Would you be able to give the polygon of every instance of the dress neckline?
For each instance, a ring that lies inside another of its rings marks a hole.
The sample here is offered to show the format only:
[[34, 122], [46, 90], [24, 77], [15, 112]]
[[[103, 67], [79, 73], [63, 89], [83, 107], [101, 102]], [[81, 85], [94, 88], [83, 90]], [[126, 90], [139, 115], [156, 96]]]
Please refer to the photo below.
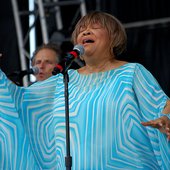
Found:
[[79, 70], [76, 70], [76, 74], [80, 75], [78, 76], [87, 77], [85, 76], [89, 77], [87, 76], [93, 76], [106, 74], [112, 72], [113, 72], [122, 68], [130, 64], [131, 63], [126, 63], [116, 68], [111, 69], [106, 71], [96, 72], [95, 72], [88, 74], [82, 74], [77, 71]]

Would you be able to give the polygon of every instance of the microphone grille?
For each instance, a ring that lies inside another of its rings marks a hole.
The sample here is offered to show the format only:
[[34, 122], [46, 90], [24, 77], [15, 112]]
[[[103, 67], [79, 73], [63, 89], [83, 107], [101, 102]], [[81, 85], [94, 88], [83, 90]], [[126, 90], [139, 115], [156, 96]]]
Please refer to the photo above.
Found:
[[78, 51], [80, 56], [84, 54], [84, 47], [82, 45], [78, 44], [74, 46], [73, 50], [74, 50]]
[[39, 68], [37, 67], [32, 67], [33, 73], [35, 75], [37, 75], [39, 72]]

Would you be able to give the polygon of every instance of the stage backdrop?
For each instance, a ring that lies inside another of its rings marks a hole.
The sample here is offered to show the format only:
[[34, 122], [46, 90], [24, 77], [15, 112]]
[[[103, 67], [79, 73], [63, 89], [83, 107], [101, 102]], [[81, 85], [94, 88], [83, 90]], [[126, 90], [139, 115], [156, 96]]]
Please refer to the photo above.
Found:
[[[139, 62], [152, 72], [153, 75], [155, 76], [165, 92], [170, 96], [170, 39], [169, 41], [170, 33], [170, 21], [162, 22], [166, 18], [170, 18], [170, 1], [168, 0], [161, 1], [135, 0], [128, 1], [120, 0], [109, 0], [105, 1], [99, 0], [86, 0], [86, 8], [87, 12], [93, 10], [101, 10], [112, 14], [119, 18], [122, 23], [125, 24], [142, 21], [152, 21], [148, 24], [144, 24], [139, 27], [133, 26], [127, 28], [128, 39], [127, 50], [121, 57], [123, 59], [134, 62]], [[0, 65], [3, 71], [7, 74], [20, 69], [20, 61], [18, 51], [17, 41], [13, 16], [11, 2], [12, 1], [8, 0], [1, 3], [0, 8], [0, 52], [4, 55], [0, 60]], [[71, 33], [76, 22], [80, 16], [79, 14], [75, 15], [74, 12], [76, 7], [67, 6], [61, 8], [63, 25], [61, 32], [67, 40], [69, 40]], [[50, 35], [57, 30], [53, 19], [54, 17], [52, 13], [50, 17], [50, 10], [48, 10], [47, 21], [48, 19], [48, 30]], [[36, 25], [37, 35], [37, 46], [42, 44], [41, 29], [38, 22]], [[25, 9], [29, 6], [27, 1], [17, 0], [19, 2], [19, 6], [20, 10]], [[26, 33], [25, 29], [27, 28], [27, 21], [22, 19], [23, 32]], [[151, 24], [153, 20], [159, 21], [157, 20], [160, 19], [162, 20], [156, 24]], [[26, 46], [28, 49], [29, 47], [27, 44]]]

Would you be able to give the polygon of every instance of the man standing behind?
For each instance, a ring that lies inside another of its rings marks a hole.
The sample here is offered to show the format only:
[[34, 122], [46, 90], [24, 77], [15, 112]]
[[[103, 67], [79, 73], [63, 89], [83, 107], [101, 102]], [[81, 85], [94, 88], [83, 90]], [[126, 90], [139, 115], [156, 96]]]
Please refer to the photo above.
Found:
[[44, 44], [35, 50], [35, 51], [32, 58], [32, 66], [35, 66], [39, 68], [39, 73], [36, 75], [35, 76], [37, 81], [42, 81], [46, 79], [47, 79], [52, 76], [52, 72], [57, 62], [58, 63], [60, 60], [60, 50], [57, 44], [51, 43], [47, 43], [49, 44]]

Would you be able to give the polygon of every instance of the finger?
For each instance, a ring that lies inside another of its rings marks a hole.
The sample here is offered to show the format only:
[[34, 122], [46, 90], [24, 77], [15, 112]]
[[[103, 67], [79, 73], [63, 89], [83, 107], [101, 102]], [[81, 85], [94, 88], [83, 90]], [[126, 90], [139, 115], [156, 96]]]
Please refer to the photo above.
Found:
[[162, 126], [158, 128], [160, 132], [168, 134], [167, 133], [165, 126]]
[[166, 125], [166, 129], [169, 133], [170, 132], [170, 128], [169, 125]]
[[169, 129], [170, 131], [170, 124], [169, 121], [166, 125], [166, 129], [168, 130]]
[[147, 121], [149, 122], [141, 122], [141, 124], [145, 126], [149, 126], [153, 125], [153, 122], [151, 121]]
[[170, 141], [170, 135], [167, 136], [168, 141]]
[[151, 126], [155, 128], [160, 128], [164, 125], [161, 123], [157, 123], [153, 121], [148, 121], [150, 122], [142, 122], [140, 123], [144, 126]]
[[157, 123], [145, 122], [143, 123], [142, 121], [141, 124], [145, 126], [149, 126], [160, 130], [162, 133], [166, 133], [166, 129], [165, 125], [161, 123]]
[[168, 127], [166, 127], [166, 131], [167, 135], [170, 135], [170, 128]]

